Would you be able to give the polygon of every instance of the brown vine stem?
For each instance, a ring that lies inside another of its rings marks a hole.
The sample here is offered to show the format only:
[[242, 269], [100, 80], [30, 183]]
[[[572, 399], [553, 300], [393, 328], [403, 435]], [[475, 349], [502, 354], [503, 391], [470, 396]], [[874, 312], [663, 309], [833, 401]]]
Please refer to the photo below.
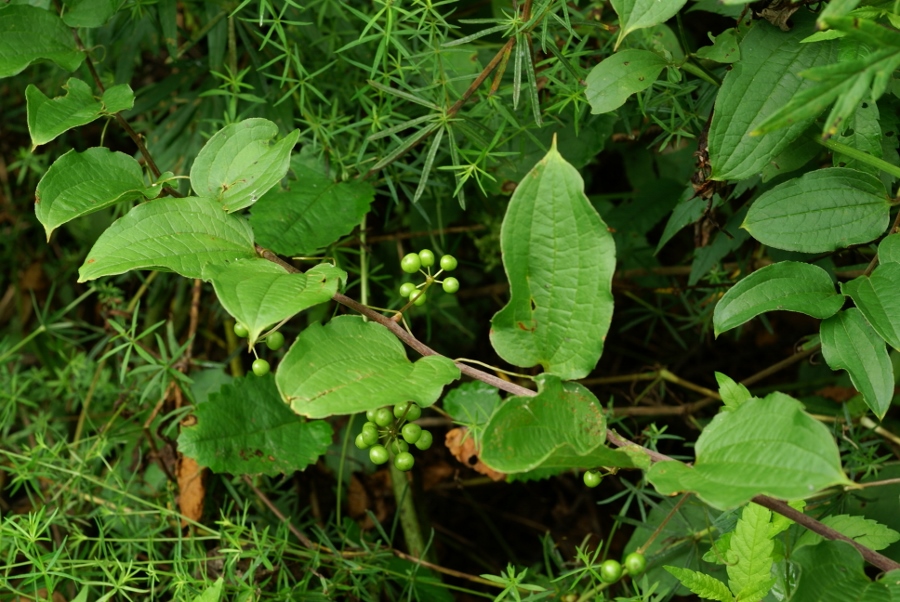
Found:
[[[828, 539], [844, 541], [854, 546], [868, 562], [884, 571], [888, 571], [900, 569], [900, 564], [853, 540], [815, 519], [792, 508], [782, 501], [763, 495], [753, 497], [752, 501], [788, 518], [810, 530]], [[343, 294], [338, 293], [333, 296], [334, 301], [365, 316], [385, 327], [407, 345], [422, 355], [441, 355], [417, 339], [389, 318], [364, 306]], [[472, 378], [486, 383], [517, 396], [537, 396], [536, 392], [461, 363], [455, 363], [462, 373]], [[291, 273], [297, 273], [301, 271], [289, 264], [267, 249], [257, 246], [256, 250], [260, 256], [276, 263]], [[620, 436], [611, 429], [607, 429], [606, 437], [609, 442], [617, 447], [636, 446], [637, 444]], [[672, 458], [653, 450], [640, 446], [653, 462], [674, 461]], [[815, 350], [806, 350], [800, 354], [796, 354], [788, 360], [799, 361], [798, 356], [804, 357]], [[406, 558], [427, 566], [423, 561], [410, 557]]]

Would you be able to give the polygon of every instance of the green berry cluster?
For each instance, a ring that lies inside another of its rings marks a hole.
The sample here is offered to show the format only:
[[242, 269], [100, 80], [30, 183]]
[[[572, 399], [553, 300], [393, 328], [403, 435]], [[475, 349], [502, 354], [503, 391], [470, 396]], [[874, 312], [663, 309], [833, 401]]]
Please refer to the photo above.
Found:
[[367, 421], [355, 439], [355, 445], [360, 449], [369, 449], [369, 459], [376, 465], [384, 464], [393, 456], [394, 467], [402, 471], [408, 471], [414, 466], [414, 457], [409, 451], [409, 446], [413, 445], [420, 450], [426, 450], [431, 447], [433, 440], [432, 434], [413, 422], [421, 416], [421, 408], [413, 402], [404, 402], [394, 406], [393, 411], [387, 407], [366, 411]]
[[633, 577], [642, 573], [646, 570], [647, 562], [643, 554], [636, 552], [632, 552], [625, 557], [621, 563], [613, 559], [606, 559], [600, 566], [599, 574], [601, 579], [604, 583], [611, 584], [617, 582], [625, 573]]
[[443, 255], [438, 262], [440, 269], [432, 276], [432, 268], [435, 264], [435, 255], [430, 249], [424, 249], [418, 253], [409, 253], [401, 259], [401, 269], [405, 272], [411, 274], [421, 271], [426, 277], [426, 281], [418, 285], [411, 282], [404, 283], [399, 290], [401, 297], [410, 299], [411, 304], [422, 306], [426, 300], [426, 291], [434, 283], [439, 283], [445, 292], [452, 294], [457, 292], [461, 286], [457, 278], [450, 276], [441, 280], [436, 279], [441, 273], [455, 270], [458, 264], [457, 259], [451, 255]]
[[[267, 335], [264, 340], [267, 347], [271, 350], [276, 351], [282, 347], [285, 341], [284, 335], [277, 331], [274, 331]], [[254, 374], [261, 377], [269, 373], [271, 367], [267, 360], [257, 357], [253, 362], [251, 367]], [[247, 326], [239, 322], [234, 325], [233, 331], [239, 338], [245, 338], [249, 336], [249, 330]]]

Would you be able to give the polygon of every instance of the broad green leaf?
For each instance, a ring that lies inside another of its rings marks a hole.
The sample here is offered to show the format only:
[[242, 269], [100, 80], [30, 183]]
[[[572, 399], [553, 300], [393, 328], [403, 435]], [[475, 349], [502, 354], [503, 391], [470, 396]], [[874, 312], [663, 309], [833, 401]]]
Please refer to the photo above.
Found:
[[719, 372], [715, 372], [715, 377], [719, 386], [719, 393], [726, 408], [732, 410], [736, 409], [746, 401], [752, 398], [752, 396], [748, 389], [743, 384], [736, 382], [726, 375]]
[[78, 51], [71, 29], [54, 13], [34, 6], [22, 5], [0, 4], [0, 79], [18, 74], [34, 61], [41, 59], [51, 60], [68, 72], [74, 71], [80, 66], [84, 58], [84, 54]]
[[649, 457], [638, 449], [613, 449], [606, 446], [606, 421], [601, 404], [586, 388], [574, 382], [563, 382], [555, 376], [544, 374], [537, 377], [539, 391], [537, 396], [512, 397], [506, 400], [493, 414], [483, 433], [481, 460], [493, 469], [506, 473], [524, 472], [538, 468], [594, 468], [598, 466], [616, 466], [646, 469], [649, 465]]
[[879, 236], [887, 229], [889, 222], [890, 203], [881, 181], [873, 175], [846, 168], [827, 168], [814, 171], [783, 183], [761, 195], [751, 206], [742, 226], [757, 240], [767, 245], [780, 249], [810, 253], [828, 252], [871, 241]]
[[220, 602], [224, 585], [224, 579], [220, 575], [214, 584], [208, 587], [202, 592], [195, 597], [194, 597], [192, 602]]
[[645, 50], [629, 49], [609, 56], [593, 68], [586, 78], [586, 96], [594, 114], [610, 112], [622, 106], [630, 96], [651, 86], [667, 63], [665, 59], [653, 52]]
[[374, 197], [374, 190], [368, 183], [355, 181], [337, 183], [310, 170], [304, 170], [298, 181], [291, 181], [287, 191], [271, 191], [262, 197], [253, 207], [250, 220], [260, 245], [284, 255], [308, 255], [348, 234], [357, 226], [368, 211]]
[[842, 292], [850, 297], [874, 330], [895, 349], [900, 350], [900, 298], [896, 295], [900, 287], [900, 263], [889, 262], [878, 266], [869, 277], [861, 276], [841, 285]]
[[763, 313], [778, 310], [799, 312], [820, 319], [828, 318], [838, 312], [844, 303], [844, 297], [836, 292], [835, 286], [829, 274], [818, 266], [798, 262], [784, 261], [764, 267], [752, 273], [727, 291], [715, 307], [713, 321], [716, 336], [740, 325]]
[[878, 249], [878, 260], [880, 264], [891, 263], [900, 263], [900, 234], [891, 234], [883, 239], [879, 244]]
[[616, 43], [616, 49], [621, 44], [625, 37], [633, 31], [654, 26], [670, 19], [686, 4], [686, 0], [612, 0], [612, 5], [619, 18], [619, 33]]
[[761, 171], [762, 182], [768, 182], [773, 179], [796, 170], [804, 166], [823, 153], [823, 147], [816, 141], [817, 127], [813, 123], [803, 134], [793, 141], [767, 163]]
[[855, 308], [850, 308], [822, 322], [820, 332], [822, 351], [825, 361], [834, 370], [846, 370], [849, 374], [854, 387], [861, 392], [866, 403], [879, 419], [882, 419], [889, 408], [893, 397], [895, 380], [891, 361], [883, 340], [865, 320], [861, 312]]
[[95, 98], [89, 85], [80, 79], [70, 78], [64, 87], [67, 91], [65, 96], [50, 99], [35, 86], [30, 84], [25, 91], [27, 103], [27, 120], [33, 148], [47, 143], [66, 131], [75, 127], [89, 123], [103, 115], [110, 114], [129, 109], [133, 106], [134, 96], [130, 86], [123, 84], [109, 88], [100, 99]]
[[291, 317], [307, 308], [330, 300], [337, 290], [339, 281], [346, 278], [345, 272], [329, 264], [320, 264], [304, 273], [288, 273], [282, 267], [263, 259], [245, 259], [226, 264], [208, 265], [204, 272], [204, 278], [211, 281], [221, 304], [236, 320], [246, 325], [249, 331], [248, 344], [253, 346], [262, 332], [267, 328]]
[[837, 54], [836, 43], [799, 44], [801, 39], [812, 32], [813, 20], [797, 18], [798, 22], [788, 34], [765, 22], [757, 22], [741, 42], [741, 58], [725, 76], [717, 97], [708, 136], [709, 159], [712, 166], [712, 180], [741, 180], [760, 173], [767, 164], [804, 132], [816, 115], [795, 122], [789, 128], [761, 136], [751, 137], [750, 133], [798, 93], [814, 84], [800, 78], [798, 74], [808, 68], [833, 62]]
[[[836, 530], [844, 535], [865, 546], [874, 550], [881, 550], [900, 540], [900, 533], [875, 521], [862, 516], [842, 514], [830, 516], [820, 519], [823, 524]], [[816, 545], [825, 539], [821, 536], [811, 531], [805, 531], [794, 545], [795, 549], [808, 545]]]
[[726, 569], [729, 577], [729, 587], [733, 592], [756, 591], [764, 590], [760, 596], [739, 596], [740, 600], [761, 600], [770, 589], [774, 581], [769, 577], [773, 561], [774, 541], [769, 537], [770, 527], [771, 511], [751, 502], [745, 506], [731, 538], [727, 555]]
[[583, 181], [578, 171], [563, 159], [554, 146], [519, 184], [509, 203], [501, 230], [501, 247], [504, 266], [510, 283], [510, 302], [492, 318], [491, 342], [499, 356], [514, 365], [528, 367], [540, 364], [545, 371], [565, 379], [583, 378], [594, 368], [602, 352], [613, 309], [611, 286], [615, 265], [615, 247], [611, 233], [584, 194]]
[[326, 326], [314, 323], [300, 334], [278, 367], [275, 381], [283, 398], [296, 413], [314, 418], [365, 411], [406, 401], [414, 401], [423, 407], [433, 404], [440, 395], [445, 385], [459, 378], [460, 371], [451, 360], [441, 356], [426, 356], [414, 362], [408, 361], [403, 345], [383, 326], [351, 316], [333, 318]]
[[858, 551], [848, 543], [841, 541], [824, 541], [814, 546], [805, 546], [793, 552], [791, 559], [799, 568], [799, 582], [791, 598], [791, 602], [893, 602], [898, 599], [891, 596], [890, 588], [885, 583], [872, 583], [864, 572], [864, 562]]
[[71, 220], [103, 209], [119, 202], [154, 197], [159, 193], [159, 187], [147, 187], [144, 182], [142, 170], [138, 162], [130, 156], [100, 147], [89, 149], [81, 153], [71, 150], [55, 161], [47, 171], [38, 184], [35, 196], [35, 215], [44, 227], [48, 241], [54, 229]]
[[661, 494], [667, 495], [680, 491], [691, 491], [716, 508], [725, 509], [739, 506], [761, 493], [784, 499], [799, 499], [809, 497], [825, 487], [852, 483], [842, 472], [838, 448], [828, 428], [808, 415], [799, 401], [781, 393], [773, 393], [762, 399], [755, 398], [745, 402], [736, 410], [718, 414], [701, 434], [696, 445], [696, 460], [693, 467], [674, 461], [659, 462], [652, 467], [647, 476]]
[[699, 48], [694, 54], [699, 58], [715, 61], [720, 63], [729, 64], [738, 61], [741, 57], [739, 43], [736, 32], [732, 29], [728, 29], [717, 36], [712, 36], [708, 34], [714, 45]]
[[333, 428], [325, 421], [308, 421], [296, 415], [281, 399], [271, 376], [258, 377], [250, 375], [225, 385], [210, 395], [207, 401], [196, 406], [197, 425], [183, 428], [179, 438], [179, 451], [217, 473], [276, 475], [301, 470], [313, 463], [331, 446]]
[[191, 185], [196, 194], [216, 199], [228, 213], [245, 208], [253, 204], [282, 179], [288, 171], [291, 152], [299, 137], [299, 130], [294, 130], [278, 142], [270, 144], [278, 133], [278, 126], [272, 122], [261, 118], [251, 118], [225, 127], [212, 136], [200, 151], [192, 166], [190, 175]]
[[501, 404], [501, 399], [496, 388], [480, 381], [473, 381], [461, 384], [447, 393], [442, 402], [442, 407], [453, 421], [469, 426], [471, 431], [472, 426], [482, 426], [487, 423], [497, 407]]
[[67, 0], [65, 3], [67, 8], [62, 17], [64, 22], [71, 27], [77, 27], [92, 28], [101, 26], [105, 24], [113, 14], [115, 14], [122, 2], [121, 0]]
[[657, 255], [662, 248], [676, 234], [688, 225], [697, 222], [701, 217], [706, 209], [707, 202], [695, 194], [694, 188], [689, 186], [682, 195], [680, 201], [669, 214], [669, 218], [655, 250], [653, 254]]
[[687, 588], [692, 592], [705, 599], [723, 602], [733, 602], [734, 598], [726, 585], [717, 579], [704, 573], [688, 569], [671, 566], [664, 566], [664, 569], [674, 576]]
[[187, 198], [164, 198], [138, 205], [108, 228], [93, 246], [79, 272], [79, 283], [105, 276], [119, 274], [135, 269], [160, 269], [174, 271], [188, 278], [201, 278], [204, 266], [209, 263], [221, 263], [256, 256], [251, 229], [244, 219], [225, 214], [213, 199], [191, 197]]
[[[872, 157], [881, 159], [883, 154], [882, 143], [883, 136], [879, 120], [879, 112], [878, 105], [874, 102], [869, 102], [857, 108], [853, 114], [839, 129], [840, 133], [832, 138], [835, 142], [846, 145], [856, 150], [861, 151]], [[835, 166], [847, 167], [879, 176], [881, 171], [878, 167], [848, 156], [839, 152], [834, 152], [832, 161]]]

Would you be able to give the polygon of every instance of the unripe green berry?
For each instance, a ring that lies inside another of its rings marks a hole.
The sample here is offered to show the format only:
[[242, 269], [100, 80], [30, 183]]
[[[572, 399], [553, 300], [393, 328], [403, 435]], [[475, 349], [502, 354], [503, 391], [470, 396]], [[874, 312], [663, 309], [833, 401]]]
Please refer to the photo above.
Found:
[[454, 277], [448, 277], [443, 280], [442, 285], [443, 290], [447, 293], [452, 294], [456, 293], [459, 290], [460, 286], [459, 280]]
[[455, 270], [458, 264], [457, 259], [451, 255], [443, 255], [440, 260], [440, 266], [443, 270], [447, 271], [451, 271]]
[[403, 257], [401, 261], [401, 269], [407, 273], [415, 273], [421, 268], [421, 260], [418, 254], [414, 253], [410, 253]]
[[415, 284], [411, 282], [406, 282], [401, 285], [399, 291], [400, 296], [404, 298], [408, 298], [413, 292], [417, 290], [417, 288]]
[[398, 470], [403, 471], [407, 471], [411, 470], [414, 465], [415, 460], [413, 456], [408, 452], [402, 452], [397, 455], [394, 460], [394, 465]]
[[377, 412], [378, 408], [374, 408], [376, 409], [371, 409], [366, 411], [366, 417], [368, 421], [369, 422], [374, 423], [375, 421], [375, 416]]
[[370, 448], [369, 453], [369, 457], [372, 462], [377, 465], [383, 464], [389, 460], [389, 454], [387, 450], [384, 446], [380, 445], [375, 445]]
[[374, 422], [379, 426], [386, 427], [392, 423], [394, 418], [391, 411], [387, 408], [379, 408], [375, 414], [375, 418]]
[[586, 486], [590, 488], [595, 488], [602, 482], [602, 476], [598, 471], [590, 470], [584, 473], [583, 477], [583, 481]]
[[240, 338], [247, 338], [249, 335], [249, 330], [247, 326], [240, 322], [236, 322], [233, 328], [234, 334]]
[[354, 442], [357, 448], [361, 449], [367, 449], [371, 445], [366, 441], [363, 433], [359, 433], [356, 437]]
[[401, 432], [403, 439], [409, 444], [415, 444], [421, 436], [422, 428], [418, 424], [408, 423], [402, 427]]
[[265, 343], [269, 349], [274, 351], [280, 349], [284, 344], [285, 340], [284, 335], [277, 331], [270, 333], [266, 338]]
[[412, 297], [414, 297], [413, 302], [414, 305], [419, 306], [423, 305], [426, 301], [426, 292], [420, 292], [417, 294], [413, 293]]
[[270, 366], [269, 362], [263, 359], [259, 358], [252, 363], [252, 370], [255, 375], [260, 377], [266, 375], [270, 370]]
[[433, 441], [433, 437], [430, 431], [422, 429], [419, 437], [415, 443], [415, 447], [422, 451], [429, 449], [431, 446]]
[[638, 552], [632, 552], [626, 556], [623, 563], [628, 572], [629, 575], [634, 576], [640, 575], [642, 573], [646, 570], [647, 562], [645, 556]]
[[[376, 426], [372, 423], [366, 423], [363, 428], [360, 434], [363, 438], [366, 443], [367, 447], [373, 445], [378, 442], [380, 435], [378, 431]], [[367, 426], [372, 428], [366, 428]]]
[[399, 419], [404, 416], [404, 412], [406, 412], [405, 416], [405, 420], [410, 421], [414, 421], [421, 417], [422, 409], [414, 402], [403, 402], [394, 406], [393, 413], [395, 418]]
[[388, 449], [395, 454], [409, 451], [409, 445], [404, 441], [400, 439], [395, 439], [388, 444]]
[[421, 263], [421, 267], [430, 267], [434, 265], [435, 259], [434, 253], [428, 249], [424, 249], [418, 253]]
[[600, 569], [600, 579], [605, 583], [609, 584], [617, 582], [622, 577], [622, 567], [620, 563], [613, 559], [608, 559], [601, 564]]

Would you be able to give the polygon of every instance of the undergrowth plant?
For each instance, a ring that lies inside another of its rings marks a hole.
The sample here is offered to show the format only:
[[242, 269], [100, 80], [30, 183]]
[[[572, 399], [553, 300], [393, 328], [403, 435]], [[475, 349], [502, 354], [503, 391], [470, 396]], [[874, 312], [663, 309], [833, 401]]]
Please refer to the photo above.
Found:
[[[8, 198], [33, 190], [33, 217], [42, 227], [43, 278], [9, 275], [5, 284], [22, 299], [0, 347], [3, 379], [0, 550], [2, 599], [124, 600], [453, 599], [665, 600], [686, 593], [721, 602], [900, 600], [897, 438], [892, 413], [900, 336], [900, 214], [897, 210], [900, 14], [897, 3], [874, 0], [756, 4], [676, 0], [473, 2], [211, 2], [69, 0], [0, 4], [0, 76], [11, 105], [3, 124], [20, 143], [2, 173]], [[563, 555], [548, 534], [537, 562], [484, 561], [485, 572], [450, 567], [425, 516], [423, 482], [438, 471], [438, 453], [452, 454], [490, 480], [525, 486], [578, 482], [563, 498], [600, 490], [617, 509], [611, 527]], [[383, 464], [396, 512], [368, 508], [348, 518], [349, 500]], [[799, 365], [795, 375], [760, 383]]]

